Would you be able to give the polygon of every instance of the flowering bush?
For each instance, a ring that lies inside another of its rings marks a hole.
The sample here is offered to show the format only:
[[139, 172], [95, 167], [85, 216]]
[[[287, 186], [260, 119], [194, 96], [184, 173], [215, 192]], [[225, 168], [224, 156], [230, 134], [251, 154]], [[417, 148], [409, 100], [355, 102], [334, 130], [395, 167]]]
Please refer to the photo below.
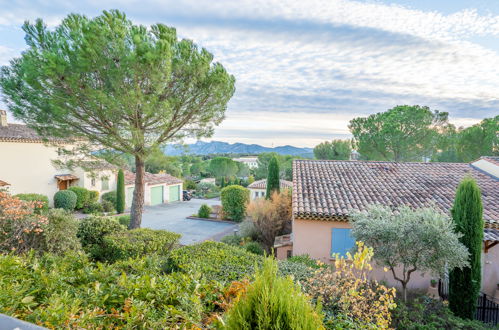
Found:
[[0, 191], [0, 251], [14, 251], [17, 253], [23, 253], [32, 248], [36, 249], [41, 245], [43, 228], [48, 222], [46, 217], [34, 212], [43, 207], [43, 203], [38, 201], [23, 201], [5, 192]]
[[316, 299], [321, 301], [325, 312], [330, 321], [336, 318], [338, 314], [342, 314], [355, 321], [368, 327], [381, 328], [389, 328], [391, 321], [391, 310], [395, 308], [395, 289], [386, 287], [368, 279], [369, 272], [373, 269], [370, 263], [373, 255], [372, 248], [365, 247], [362, 242], [357, 242], [358, 249], [354, 256], [348, 253], [346, 259], [337, 255], [334, 268], [330, 267], [319, 268], [312, 277], [305, 284], [306, 291]]

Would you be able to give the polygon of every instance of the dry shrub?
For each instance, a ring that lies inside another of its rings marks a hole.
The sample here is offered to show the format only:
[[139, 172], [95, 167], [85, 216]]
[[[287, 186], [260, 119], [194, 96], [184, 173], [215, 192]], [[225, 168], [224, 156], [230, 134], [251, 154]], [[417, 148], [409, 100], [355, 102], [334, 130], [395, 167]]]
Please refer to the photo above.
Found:
[[395, 289], [386, 287], [368, 278], [369, 274], [372, 269], [370, 262], [373, 255], [372, 248], [365, 247], [362, 242], [357, 242], [358, 249], [354, 256], [348, 253], [346, 259], [337, 255], [334, 267], [319, 268], [311, 278], [305, 284], [306, 291], [316, 299], [321, 299], [325, 313], [329, 311], [331, 317], [342, 314], [367, 327], [380, 328], [389, 328], [391, 321], [391, 310], [397, 306], [394, 301], [395, 295]]
[[289, 231], [289, 225], [291, 222], [292, 214], [291, 195], [288, 191], [280, 193], [274, 192], [270, 200], [262, 199], [257, 199], [252, 201], [247, 207], [247, 213], [252, 220], [260, 240], [268, 253], [270, 253], [274, 244], [275, 236], [286, 234], [286, 231]]

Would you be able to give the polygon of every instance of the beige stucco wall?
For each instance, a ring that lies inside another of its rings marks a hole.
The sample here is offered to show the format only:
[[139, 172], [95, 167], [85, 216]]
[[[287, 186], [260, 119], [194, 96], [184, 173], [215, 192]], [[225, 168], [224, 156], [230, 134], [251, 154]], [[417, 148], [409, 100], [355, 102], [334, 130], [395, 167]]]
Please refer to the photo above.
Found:
[[[94, 173], [86, 172], [82, 168], [77, 168], [72, 172], [80, 179], [74, 184], [85, 188], [89, 190], [94, 190], [99, 192], [99, 198], [105, 193], [111, 191], [116, 190], [117, 184], [117, 174], [115, 171], [111, 170], [94, 171]], [[108, 189], [103, 189], [102, 180], [103, 177], [107, 177], [109, 181]], [[92, 178], [95, 177], [94, 183]]]
[[[315, 259], [320, 260], [325, 263], [330, 263], [334, 260], [330, 257], [331, 241], [331, 232], [332, 228], [352, 228], [348, 222], [328, 221], [318, 221], [293, 219], [293, 255], [301, 255], [306, 254]], [[487, 254], [483, 254], [483, 264], [482, 291], [492, 296], [499, 281], [499, 244], [491, 249]], [[414, 272], [409, 283], [409, 288], [426, 290], [428, 287], [432, 278], [429, 274], [424, 275], [418, 272]], [[399, 283], [395, 280], [390, 272], [384, 272], [383, 267], [377, 265], [372, 273], [373, 278], [379, 281], [383, 281], [392, 286], [399, 287]]]
[[58, 191], [57, 180], [53, 177], [57, 174], [65, 174], [69, 172], [57, 169], [52, 165], [52, 160], [58, 158], [56, 147], [50, 147], [40, 143], [0, 142], [0, 179], [11, 184], [10, 191], [12, 194], [25, 193], [37, 193], [47, 195], [52, 204], [53, 195]]

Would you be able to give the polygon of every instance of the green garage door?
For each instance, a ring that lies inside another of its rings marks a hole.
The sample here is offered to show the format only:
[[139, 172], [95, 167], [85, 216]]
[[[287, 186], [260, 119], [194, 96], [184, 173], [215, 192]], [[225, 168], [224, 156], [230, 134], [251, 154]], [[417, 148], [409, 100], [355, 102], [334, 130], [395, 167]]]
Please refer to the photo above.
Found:
[[157, 186], [155, 187], [151, 187], [151, 205], [155, 205], [162, 204], [163, 202], [163, 186]]
[[128, 187], [126, 191], [126, 205], [129, 209], [131, 207], [133, 198], [134, 187]]
[[176, 185], [178, 186], [170, 186], [169, 189], [169, 202], [178, 201], [180, 200], [180, 186]]

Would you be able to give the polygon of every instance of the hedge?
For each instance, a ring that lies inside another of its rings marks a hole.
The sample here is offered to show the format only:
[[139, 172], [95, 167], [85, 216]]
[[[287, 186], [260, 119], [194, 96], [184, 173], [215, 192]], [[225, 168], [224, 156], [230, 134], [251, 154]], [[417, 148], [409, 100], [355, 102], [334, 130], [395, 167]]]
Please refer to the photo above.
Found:
[[88, 203], [90, 199], [90, 192], [88, 189], [81, 187], [74, 186], [67, 189], [73, 191], [77, 196], [76, 209], [80, 210], [84, 208]]
[[246, 205], [249, 201], [249, 190], [241, 186], [236, 185], [232, 185], [226, 187], [222, 189], [221, 194], [221, 200], [224, 214], [230, 219], [234, 221], [240, 222], [244, 218], [246, 210]]
[[57, 192], [56, 192], [54, 196], [54, 207], [57, 208], [61, 208], [69, 211], [73, 211], [75, 209], [77, 201], [77, 197], [76, 193], [70, 190], [62, 190]]
[[109, 217], [91, 216], [80, 221], [78, 229], [77, 235], [81, 242], [83, 248], [93, 259], [102, 261], [106, 259], [106, 253], [104, 245], [104, 236], [115, 233], [126, 231], [126, 228], [120, 224], [118, 222], [115, 218]]
[[145, 255], [155, 254], [163, 256], [167, 256], [170, 252], [177, 244], [181, 236], [180, 234], [175, 233], [163, 230], [155, 230], [144, 228], [125, 231], [121, 231], [108, 235], [103, 238], [103, 249], [106, 255], [106, 261], [113, 262], [122, 259], [134, 258]]
[[42, 194], [30, 193], [26, 193], [22, 194], [18, 194], [13, 197], [15, 197], [19, 198], [21, 200], [31, 202], [38, 202], [40, 203], [40, 207], [36, 208], [36, 212], [38, 213], [41, 211], [47, 211], [49, 207], [49, 200], [47, 196]]
[[199, 210], [198, 211], [198, 217], [201, 218], [209, 218], [212, 210], [207, 204], [202, 204]]
[[114, 209], [116, 205], [117, 195], [116, 191], [109, 191], [111, 192], [107, 192], [103, 194], [102, 195], [102, 201], [107, 201], [113, 204]]

